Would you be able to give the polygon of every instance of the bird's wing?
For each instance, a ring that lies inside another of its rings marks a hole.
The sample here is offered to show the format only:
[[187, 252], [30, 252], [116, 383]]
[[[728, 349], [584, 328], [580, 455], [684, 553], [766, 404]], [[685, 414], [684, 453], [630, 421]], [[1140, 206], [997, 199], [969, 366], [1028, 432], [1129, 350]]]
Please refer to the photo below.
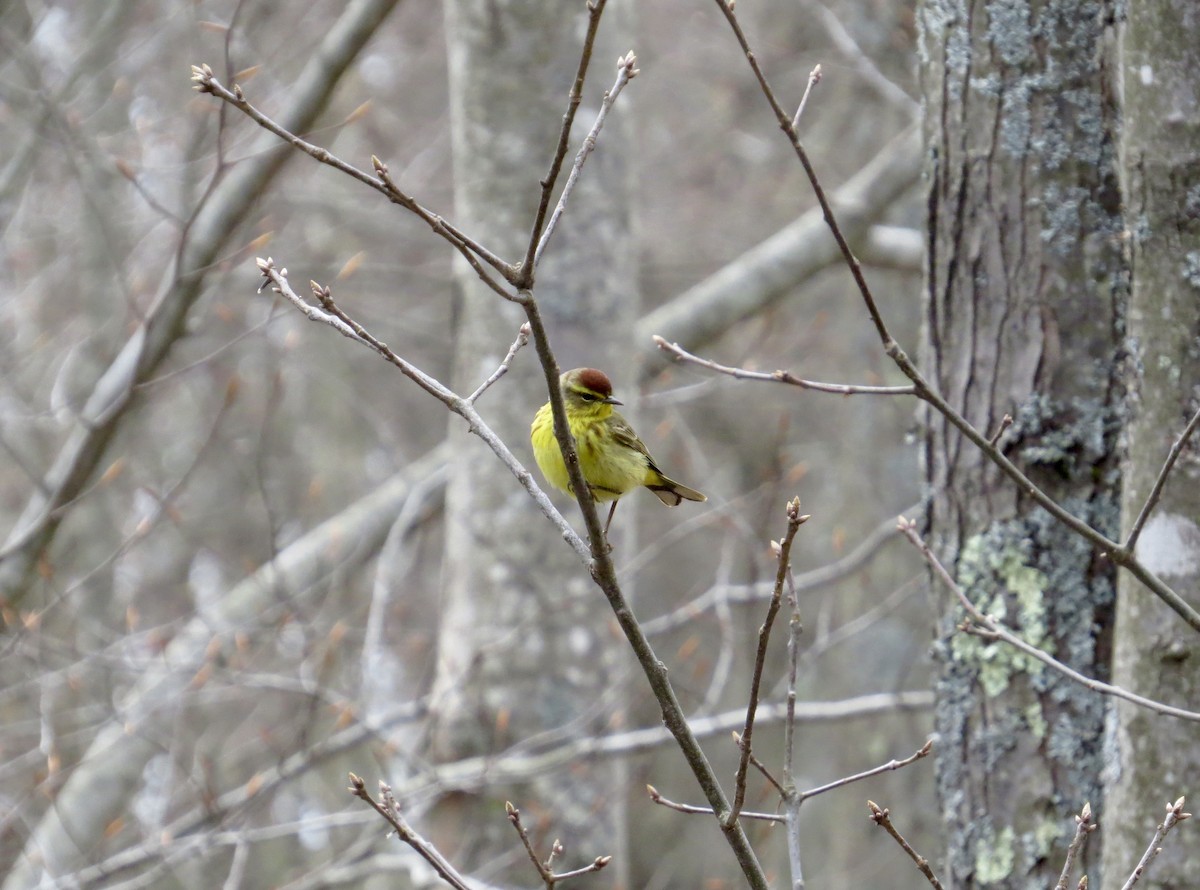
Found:
[[615, 413], [609, 418], [610, 431], [618, 444], [643, 455], [646, 459], [648, 466], [656, 472], [659, 472], [645, 445], [630, 425], [620, 414]]

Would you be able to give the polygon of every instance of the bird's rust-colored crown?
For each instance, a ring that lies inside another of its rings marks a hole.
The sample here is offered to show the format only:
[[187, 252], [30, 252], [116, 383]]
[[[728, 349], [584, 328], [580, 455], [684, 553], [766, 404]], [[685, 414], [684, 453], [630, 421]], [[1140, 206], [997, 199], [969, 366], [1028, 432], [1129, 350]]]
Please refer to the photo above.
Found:
[[578, 384], [600, 395], [604, 398], [610, 398], [613, 390], [612, 384], [606, 374], [599, 370], [591, 368], [583, 368], [576, 371]]

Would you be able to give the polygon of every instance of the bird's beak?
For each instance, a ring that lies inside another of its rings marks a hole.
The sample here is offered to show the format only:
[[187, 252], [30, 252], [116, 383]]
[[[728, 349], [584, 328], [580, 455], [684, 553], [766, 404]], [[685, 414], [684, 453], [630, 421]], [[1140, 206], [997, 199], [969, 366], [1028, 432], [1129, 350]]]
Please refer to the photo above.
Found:
[[615, 398], [610, 396], [610, 397], [600, 400], [601, 402], [612, 405], [623, 405], [623, 402]]

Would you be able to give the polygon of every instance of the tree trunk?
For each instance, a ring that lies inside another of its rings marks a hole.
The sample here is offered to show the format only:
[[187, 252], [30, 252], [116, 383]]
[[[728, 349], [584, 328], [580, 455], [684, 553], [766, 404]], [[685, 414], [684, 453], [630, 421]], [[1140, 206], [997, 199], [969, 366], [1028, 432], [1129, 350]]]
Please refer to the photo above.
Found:
[[[1121, 529], [1127, 534], [1152, 488], [1169, 449], [1200, 405], [1196, 387], [1200, 374], [1200, 106], [1195, 75], [1200, 59], [1195, 30], [1200, 22], [1194, 2], [1179, 1], [1130, 5], [1122, 39], [1121, 73], [1125, 123], [1121, 146], [1124, 195], [1131, 228], [1132, 286], [1129, 328], [1132, 358], [1128, 383], [1131, 391]], [[1101, 816], [1106, 887], [1129, 875], [1148, 843], [1167, 801], [1195, 790], [1188, 780], [1200, 767], [1200, 731], [1195, 724], [1172, 720], [1120, 702], [1107, 786], [1107, 821]], [[1114, 643], [1114, 682], [1147, 697], [1184, 707], [1200, 703], [1199, 637], [1129, 575], [1121, 582]], [[1200, 467], [1195, 436], [1174, 468], [1162, 497], [1136, 543], [1137, 556], [1195, 606], [1200, 606]], [[1196, 885], [1195, 839], [1170, 838], [1143, 881], [1148, 887], [1181, 888]]]
[[[946, 0], [925, 0], [920, 8], [926, 141], [930, 154], [925, 366], [947, 400], [987, 436], [996, 432], [1006, 412], [1015, 420], [999, 441], [1002, 450], [1059, 503], [1110, 536], [1116, 533], [1120, 477], [1116, 449], [1122, 394], [1118, 375], [1127, 287], [1115, 159], [1115, 106], [1106, 89], [1111, 1], [1086, 7], [1020, 0], [983, 6]], [[962, 612], [944, 592], [937, 591], [937, 784], [949, 846], [945, 875], [954, 887], [1053, 885], [1076, 814], [1086, 800], [1100, 808], [1105, 700], [1008, 649], [955, 631]], [[929, 416], [925, 444], [926, 478], [932, 493], [928, 531], [935, 550], [973, 600], [1029, 640], [1085, 674], [1105, 677], [1114, 593], [1113, 567], [1020, 492], [939, 416]]]
[[[445, 758], [498, 751], [546, 730], [591, 734], [612, 717], [612, 683], [607, 654], [610, 617], [586, 570], [506, 473], [501, 473], [478, 441], [452, 422], [453, 463], [447, 501], [447, 540], [443, 574], [443, 606], [433, 704], [437, 716], [436, 749]], [[586, 6], [547, 0], [455, 0], [447, 5], [457, 220], [468, 232], [512, 262], [523, 257], [539, 192], [557, 141], [587, 24]], [[584, 364], [608, 369], [619, 394], [629, 396], [635, 380], [629, 329], [637, 315], [634, 253], [630, 227], [632, 193], [627, 92], [610, 116], [539, 271], [536, 289], [562, 369]], [[453, 381], [458, 392], [469, 393], [498, 366], [525, 317], [493, 292], [462, 264]], [[529, 795], [548, 815], [550, 832], [568, 844], [567, 864], [611, 851], [615, 833], [611, 823], [623, 791], [611, 799], [612, 781], [573, 781], [559, 775]], [[530, 421], [548, 395], [531, 346], [502, 381], [481, 399], [481, 412], [536, 475], [528, 444]], [[628, 48], [629, 5], [612, 1], [606, 9], [559, 188], [599, 108], [599, 100], [616, 76], [615, 59]], [[454, 860], [467, 868], [513, 846], [514, 837], [501, 812], [487, 812], [472, 845]], [[459, 825], [464, 813], [454, 811], [447, 822]], [[528, 880], [528, 863], [516, 873]]]

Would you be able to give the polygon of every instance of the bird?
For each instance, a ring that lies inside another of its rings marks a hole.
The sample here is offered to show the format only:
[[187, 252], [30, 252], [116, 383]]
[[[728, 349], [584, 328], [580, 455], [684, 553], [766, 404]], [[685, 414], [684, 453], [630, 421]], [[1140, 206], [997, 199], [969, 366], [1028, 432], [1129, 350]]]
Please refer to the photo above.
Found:
[[[624, 403], [613, 397], [613, 385], [605, 372], [592, 368], [577, 368], [561, 374], [560, 384], [568, 424], [575, 443], [582, 473], [596, 502], [612, 502], [605, 526], [606, 536], [619, 498], [638, 487], [647, 487], [667, 506], [677, 506], [684, 500], [703, 502], [707, 500], [705, 495], [666, 476], [660, 469], [628, 421], [613, 408]], [[566, 466], [554, 430], [551, 405], [549, 401], [538, 410], [531, 427], [531, 443], [536, 461], [542, 474], [550, 485], [574, 496]]]

